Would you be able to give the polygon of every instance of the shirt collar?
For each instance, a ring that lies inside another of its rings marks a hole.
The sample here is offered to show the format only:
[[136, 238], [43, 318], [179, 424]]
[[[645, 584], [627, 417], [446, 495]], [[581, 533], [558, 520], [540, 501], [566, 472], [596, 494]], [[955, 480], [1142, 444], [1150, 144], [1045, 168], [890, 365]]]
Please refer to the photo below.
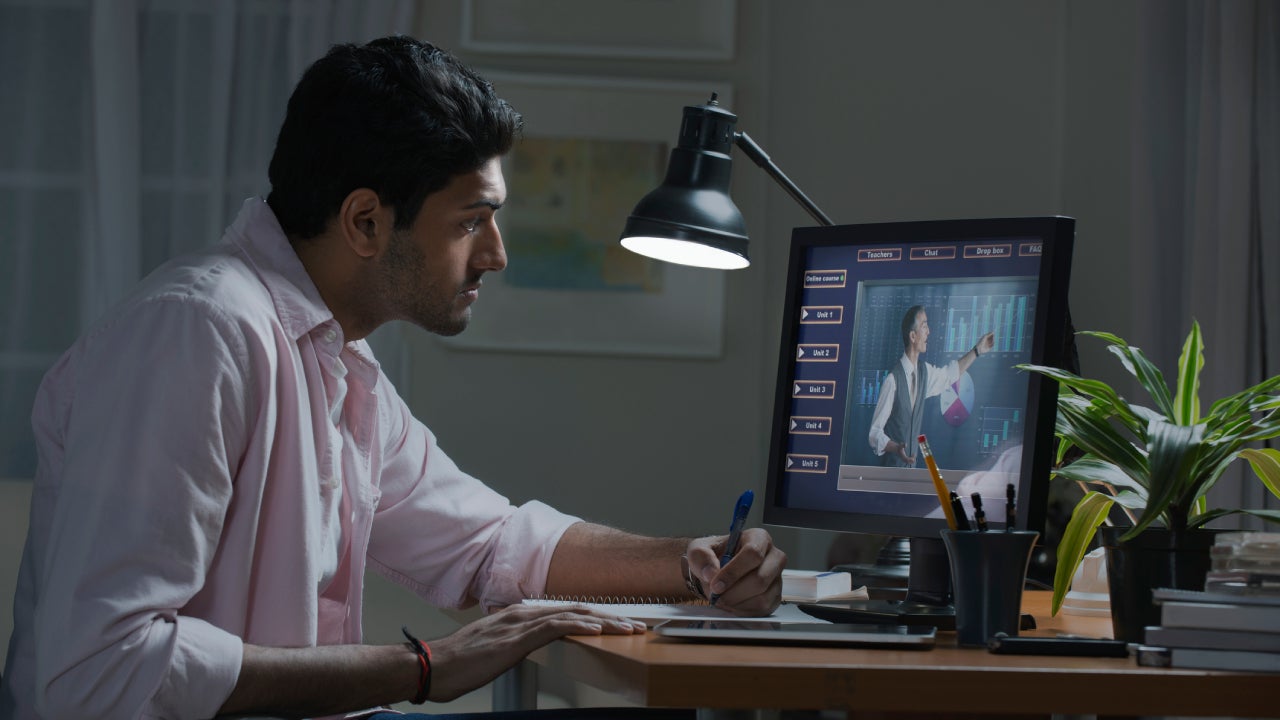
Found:
[[241, 251], [260, 276], [272, 299], [282, 326], [287, 334], [295, 340], [326, 323], [332, 323], [334, 331], [341, 333], [332, 313], [323, 300], [318, 289], [301, 262], [271, 209], [262, 197], [254, 197], [246, 200], [226, 235], [229, 241]]

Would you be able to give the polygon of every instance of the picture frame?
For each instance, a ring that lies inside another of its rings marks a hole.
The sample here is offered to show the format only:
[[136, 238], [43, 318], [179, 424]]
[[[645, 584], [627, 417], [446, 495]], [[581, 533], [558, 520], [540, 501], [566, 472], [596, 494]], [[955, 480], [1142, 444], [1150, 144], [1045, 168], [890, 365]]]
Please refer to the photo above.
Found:
[[595, 0], [463, 0], [461, 23], [461, 46], [468, 50], [490, 53], [579, 57], [601, 57], [722, 61], [732, 59], [735, 53], [737, 0], [652, 0], [624, 3]]
[[680, 82], [609, 78], [563, 77], [480, 71], [525, 118], [524, 134], [504, 160], [508, 201], [496, 216], [509, 259], [505, 271], [486, 274], [470, 325], [462, 334], [441, 340], [450, 347], [469, 350], [550, 352], [716, 359], [722, 354], [725, 273], [665, 263], [638, 256], [618, 245], [618, 237], [633, 206], [661, 182], [684, 106], [704, 103], [714, 91], [726, 105], [732, 102], [731, 86], [724, 81]]

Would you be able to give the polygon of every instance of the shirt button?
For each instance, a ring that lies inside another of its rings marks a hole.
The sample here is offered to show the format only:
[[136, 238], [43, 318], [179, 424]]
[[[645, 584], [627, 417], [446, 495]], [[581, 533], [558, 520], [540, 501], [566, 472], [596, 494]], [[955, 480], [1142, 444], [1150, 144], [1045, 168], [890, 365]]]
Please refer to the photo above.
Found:
[[327, 329], [324, 335], [325, 341], [331, 343], [335, 341], [337, 337], [337, 333], [332, 329]]

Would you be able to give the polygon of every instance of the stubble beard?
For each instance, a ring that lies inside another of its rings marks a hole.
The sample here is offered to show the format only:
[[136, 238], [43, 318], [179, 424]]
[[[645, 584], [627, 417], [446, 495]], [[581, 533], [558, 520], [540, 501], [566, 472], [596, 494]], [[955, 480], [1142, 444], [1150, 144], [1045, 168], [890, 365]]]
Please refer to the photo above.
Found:
[[455, 336], [465, 330], [470, 321], [471, 309], [467, 306], [458, 311], [459, 292], [457, 288], [443, 287], [439, 279], [432, 277], [421, 249], [414, 244], [406, 233], [396, 232], [380, 265], [379, 293], [396, 318], [408, 321], [434, 334], [447, 337]]

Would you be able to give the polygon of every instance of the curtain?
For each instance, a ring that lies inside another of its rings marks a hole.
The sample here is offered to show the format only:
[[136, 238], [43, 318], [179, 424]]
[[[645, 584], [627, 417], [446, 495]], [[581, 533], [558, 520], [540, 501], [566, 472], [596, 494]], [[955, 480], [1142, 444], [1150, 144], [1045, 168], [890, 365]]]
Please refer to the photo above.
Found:
[[[0, 116], [0, 301], [0, 477], [32, 477], [36, 463], [29, 421], [34, 394], [45, 371], [86, 327], [148, 272], [170, 257], [216, 242], [246, 197], [267, 193], [266, 170], [289, 94], [304, 69], [334, 42], [361, 42], [382, 35], [411, 31], [413, 0], [237, 0], [233, 2], [114, 0], [3, 0], [0, 4], [0, 70], [9, 80], [11, 102]], [[405, 393], [407, 362], [400, 329], [392, 323], [369, 338], [389, 375]]]
[[[1280, 373], [1280, 157], [1280, 5], [1270, 0], [1145, 0], [1140, 4], [1134, 93], [1132, 215], [1134, 340], [1171, 374], [1193, 317], [1201, 324], [1206, 344], [1201, 400], [1207, 403]], [[1280, 507], [1241, 461], [1210, 494], [1210, 505], [1224, 507]], [[1243, 526], [1260, 529], [1260, 521], [1249, 519]]]

